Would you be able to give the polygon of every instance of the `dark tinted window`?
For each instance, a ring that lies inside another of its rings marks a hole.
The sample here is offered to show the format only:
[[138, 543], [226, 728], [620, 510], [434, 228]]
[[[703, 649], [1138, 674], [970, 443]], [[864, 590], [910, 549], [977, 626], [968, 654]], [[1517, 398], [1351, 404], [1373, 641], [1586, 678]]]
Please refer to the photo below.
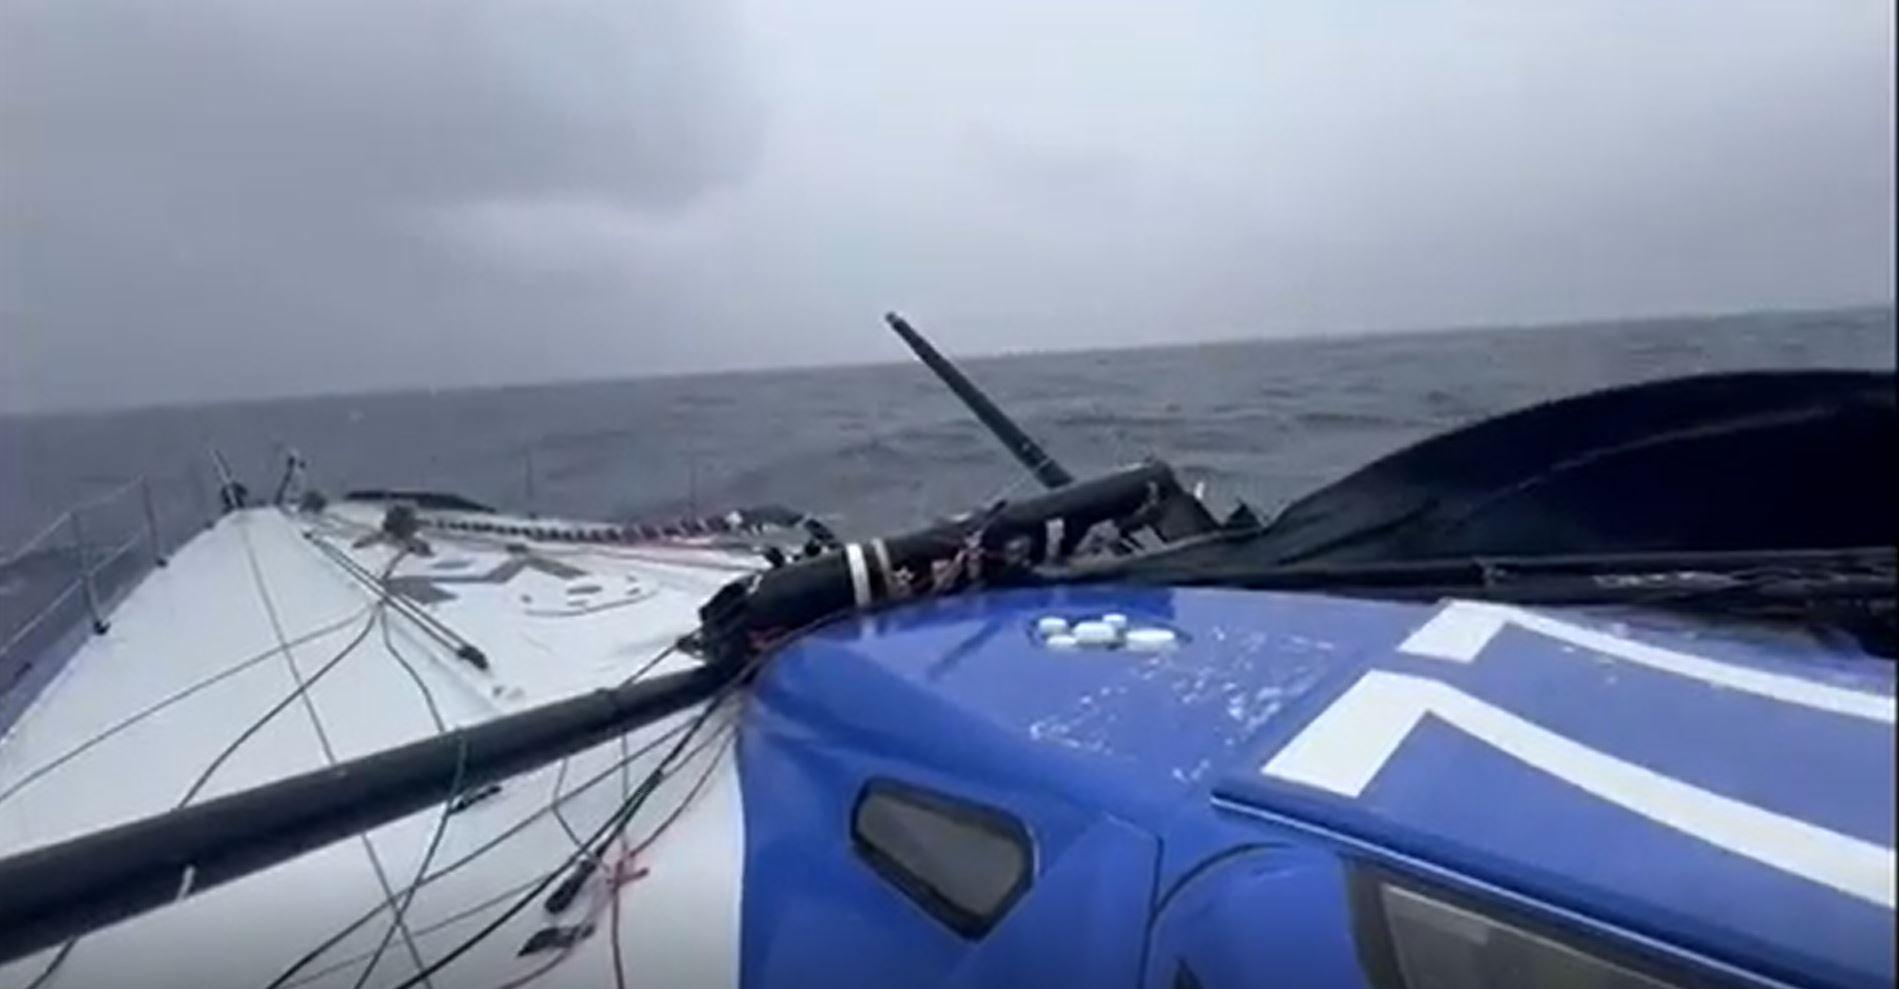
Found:
[[1680, 989], [1713, 985], [1709, 980], [1640, 959], [1630, 951], [1567, 933], [1560, 934], [1459, 897], [1443, 896], [1421, 890], [1409, 882], [1392, 882], [1386, 874], [1359, 874], [1353, 885], [1361, 954], [1380, 989], [1510, 989], [1529, 985], [1551, 989]]
[[1384, 886], [1382, 896], [1397, 963], [1407, 989], [1506, 989], [1533, 985], [1550, 989], [1670, 989], [1670, 984], [1598, 958], [1566, 944], [1397, 886]]
[[852, 836], [855, 848], [871, 867], [933, 916], [958, 933], [973, 939], [987, 932], [1029, 885], [1032, 857], [1029, 835], [1019, 821], [1003, 812], [892, 781], [878, 779], [867, 784], [853, 813]]

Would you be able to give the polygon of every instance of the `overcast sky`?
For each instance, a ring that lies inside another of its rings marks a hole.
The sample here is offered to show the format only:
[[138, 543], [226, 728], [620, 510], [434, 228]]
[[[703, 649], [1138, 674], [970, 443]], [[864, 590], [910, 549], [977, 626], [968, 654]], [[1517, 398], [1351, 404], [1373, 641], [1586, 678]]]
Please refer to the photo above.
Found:
[[0, 410], [899, 358], [878, 316], [900, 308], [954, 353], [1882, 301], [1894, 296], [1894, 14], [1892, 0], [1392, 0], [1222, 3], [819, 0], [0, 0]]

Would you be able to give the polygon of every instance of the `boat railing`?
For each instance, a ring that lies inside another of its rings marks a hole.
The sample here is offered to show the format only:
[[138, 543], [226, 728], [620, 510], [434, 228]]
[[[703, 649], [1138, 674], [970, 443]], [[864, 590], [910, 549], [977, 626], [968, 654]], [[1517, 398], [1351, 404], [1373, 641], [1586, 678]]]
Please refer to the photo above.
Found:
[[141, 474], [71, 505], [30, 538], [0, 558], [0, 729], [9, 721], [6, 710], [24, 688], [43, 682], [48, 670], [85, 630], [102, 635], [109, 630], [112, 610], [152, 569], [165, 566], [171, 553], [203, 527], [215, 521], [199, 475], [159, 479]]

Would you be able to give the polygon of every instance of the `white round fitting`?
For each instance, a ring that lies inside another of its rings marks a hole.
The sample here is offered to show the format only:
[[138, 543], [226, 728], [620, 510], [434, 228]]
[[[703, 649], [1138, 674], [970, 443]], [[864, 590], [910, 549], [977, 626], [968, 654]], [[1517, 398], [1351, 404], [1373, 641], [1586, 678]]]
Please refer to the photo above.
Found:
[[1177, 635], [1171, 630], [1164, 628], [1142, 628], [1129, 631], [1126, 635], [1125, 644], [1131, 650], [1147, 652], [1163, 651], [1174, 647], [1178, 641]]

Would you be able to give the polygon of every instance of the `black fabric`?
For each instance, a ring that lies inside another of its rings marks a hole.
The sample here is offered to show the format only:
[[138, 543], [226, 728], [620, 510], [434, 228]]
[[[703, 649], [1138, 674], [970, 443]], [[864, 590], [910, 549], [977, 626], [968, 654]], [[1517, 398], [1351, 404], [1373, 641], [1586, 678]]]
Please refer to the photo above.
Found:
[[1425, 441], [1378, 461], [1294, 503], [1255, 536], [1220, 540], [1158, 554], [1154, 565], [1185, 576], [1201, 565], [1214, 569], [1452, 559], [1473, 557], [1842, 548], [1892, 545], [1899, 536], [1899, 478], [1894, 375], [1874, 372], [1753, 372], [1681, 378], [1603, 391], [1521, 410]]
[[454, 493], [422, 490], [370, 489], [351, 490], [343, 496], [346, 501], [387, 501], [404, 502], [424, 510], [457, 511], [475, 513], [494, 513], [494, 508]]

